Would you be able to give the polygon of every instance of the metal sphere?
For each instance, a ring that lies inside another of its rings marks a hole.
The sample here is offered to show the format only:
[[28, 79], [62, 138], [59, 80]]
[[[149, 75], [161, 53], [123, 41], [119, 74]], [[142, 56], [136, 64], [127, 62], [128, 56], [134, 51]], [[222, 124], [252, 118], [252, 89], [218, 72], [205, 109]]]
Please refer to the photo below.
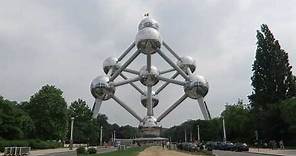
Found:
[[94, 98], [103, 100], [107, 100], [111, 98], [114, 94], [115, 93], [115, 89], [114, 86], [113, 86], [108, 83], [109, 81], [109, 77], [107, 76], [98, 76], [92, 81], [90, 86], [91, 92]]
[[145, 18], [139, 23], [138, 30], [141, 30], [147, 27], [149, 27], [153, 28], [157, 30], [159, 30], [159, 23], [155, 20], [151, 18], [147, 17]]
[[140, 81], [143, 85], [148, 86], [152, 86], [156, 85], [159, 81], [158, 77], [159, 75], [159, 71], [156, 66], [151, 66], [151, 71], [149, 72], [148, 73], [147, 66], [143, 66], [140, 70], [140, 77], [141, 77]]
[[161, 46], [161, 39], [160, 34], [158, 30], [150, 27], [146, 27], [141, 30], [139, 30], [136, 36], [135, 42], [137, 46], [137, 47], [142, 53], [147, 54], [154, 54], [158, 48], [159, 49]]
[[[159, 102], [159, 100], [158, 96], [156, 96], [154, 91], [152, 91], [152, 104], [153, 108], [157, 106]], [[146, 91], [146, 95], [141, 95], [141, 102], [144, 107], [147, 108], [147, 93]]]
[[111, 68], [113, 68], [113, 70], [111, 74], [113, 74], [115, 71], [116, 70], [120, 67], [120, 64], [118, 63], [118, 59], [114, 57], [108, 57], [108, 58], [104, 60], [103, 65], [103, 69], [106, 74], [108, 73]]
[[144, 117], [144, 118], [140, 124], [139, 127], [144, 128], [151, 127], [149, 128], [154, 127], [159, 127], [157, 124], [157, 119], [153, 116], [148, 116]]
[[209, 89], [209, 85], [207, 81], [203, 76], [197, 75], [192, 75], [189, 77], [189, 81], [187, 83], [184, 87], [184, 91], [188, 97], [192, 98], [193, 99], [197, 99], [201, 97], [205, 97], [207, 94]]
[[189, 68], [193, 74], [194, 70], [195, 72], [196, 66], [196, 62], [192, 57], [188, 56], [183, 56], [185, 57], [181, 57], [180, 60], [177, 61], [177, 65], [186, 73], [188, 74], [187, 72], [187, 68]]

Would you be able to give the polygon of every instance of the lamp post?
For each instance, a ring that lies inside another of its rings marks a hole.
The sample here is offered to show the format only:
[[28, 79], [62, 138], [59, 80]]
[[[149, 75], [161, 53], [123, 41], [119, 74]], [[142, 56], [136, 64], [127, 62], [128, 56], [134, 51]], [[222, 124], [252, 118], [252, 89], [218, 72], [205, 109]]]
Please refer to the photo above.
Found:
[[198, 135], [197, 133], [198, 137], [198, 141], [200, 144], [200, 134], [199, 125], [197, 125], [197, 129]]
[[102, 147], [102, 131], [103, 127], [101, 125], [100, 130], [100, 144]]
[[225, 123], [224, 117], [222, 117], [223, 131], [223, 141], [226, 142], [226, 136]]
[[71, 117], [71, 127], [70, 138], [70, 142], [69, 149], [72, 150], [73, 148], [73, 129], [74, 121], [74, 117]]

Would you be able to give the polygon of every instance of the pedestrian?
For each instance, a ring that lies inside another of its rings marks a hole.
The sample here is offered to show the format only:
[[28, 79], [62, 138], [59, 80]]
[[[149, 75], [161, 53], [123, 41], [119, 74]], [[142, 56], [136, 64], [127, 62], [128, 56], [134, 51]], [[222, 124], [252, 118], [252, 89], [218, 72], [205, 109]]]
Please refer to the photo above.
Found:
[[284, 150], [282, 149], [284, 149], [284, 145], [283, 140], [280, 140], [279, 143], [280, 149]]
[[165, 148], [165, 144], [163, 140], [161, 143], [162, 145], [163, 150]]

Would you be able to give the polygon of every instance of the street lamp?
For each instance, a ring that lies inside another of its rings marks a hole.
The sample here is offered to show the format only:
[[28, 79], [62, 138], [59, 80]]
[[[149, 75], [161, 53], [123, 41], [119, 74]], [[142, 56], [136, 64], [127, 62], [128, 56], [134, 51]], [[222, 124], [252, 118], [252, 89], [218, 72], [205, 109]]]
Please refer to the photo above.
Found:
[[199, 125], [197, 125], [197, 129], [198, 133], [197, 136], [198, 134], [198, 141], [200, 144], [200, 134]]
[[100, 130], [100, 144], [102, 147], [102, 131], [103, 127], [101, 125]]
[[223, 141], [226, 142], [226, 136], [225, 123], [224, 117], [222, 117], [223, 131]]
[[73, 129], [74, 121], [74, 117], [71, 117], [71, 129], [70, 138], [70, 142], [69, 149], [72, 150], [73, 148]]

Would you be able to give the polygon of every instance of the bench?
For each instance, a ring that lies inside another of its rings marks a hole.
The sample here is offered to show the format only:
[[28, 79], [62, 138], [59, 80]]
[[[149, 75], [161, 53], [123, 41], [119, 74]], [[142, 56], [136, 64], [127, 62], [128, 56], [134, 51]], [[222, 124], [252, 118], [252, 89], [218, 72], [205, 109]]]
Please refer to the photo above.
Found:
[[25, 156], [30, 154], [31, 148], [32, 147], [5, 147], [4, 154], [4, 156]]

